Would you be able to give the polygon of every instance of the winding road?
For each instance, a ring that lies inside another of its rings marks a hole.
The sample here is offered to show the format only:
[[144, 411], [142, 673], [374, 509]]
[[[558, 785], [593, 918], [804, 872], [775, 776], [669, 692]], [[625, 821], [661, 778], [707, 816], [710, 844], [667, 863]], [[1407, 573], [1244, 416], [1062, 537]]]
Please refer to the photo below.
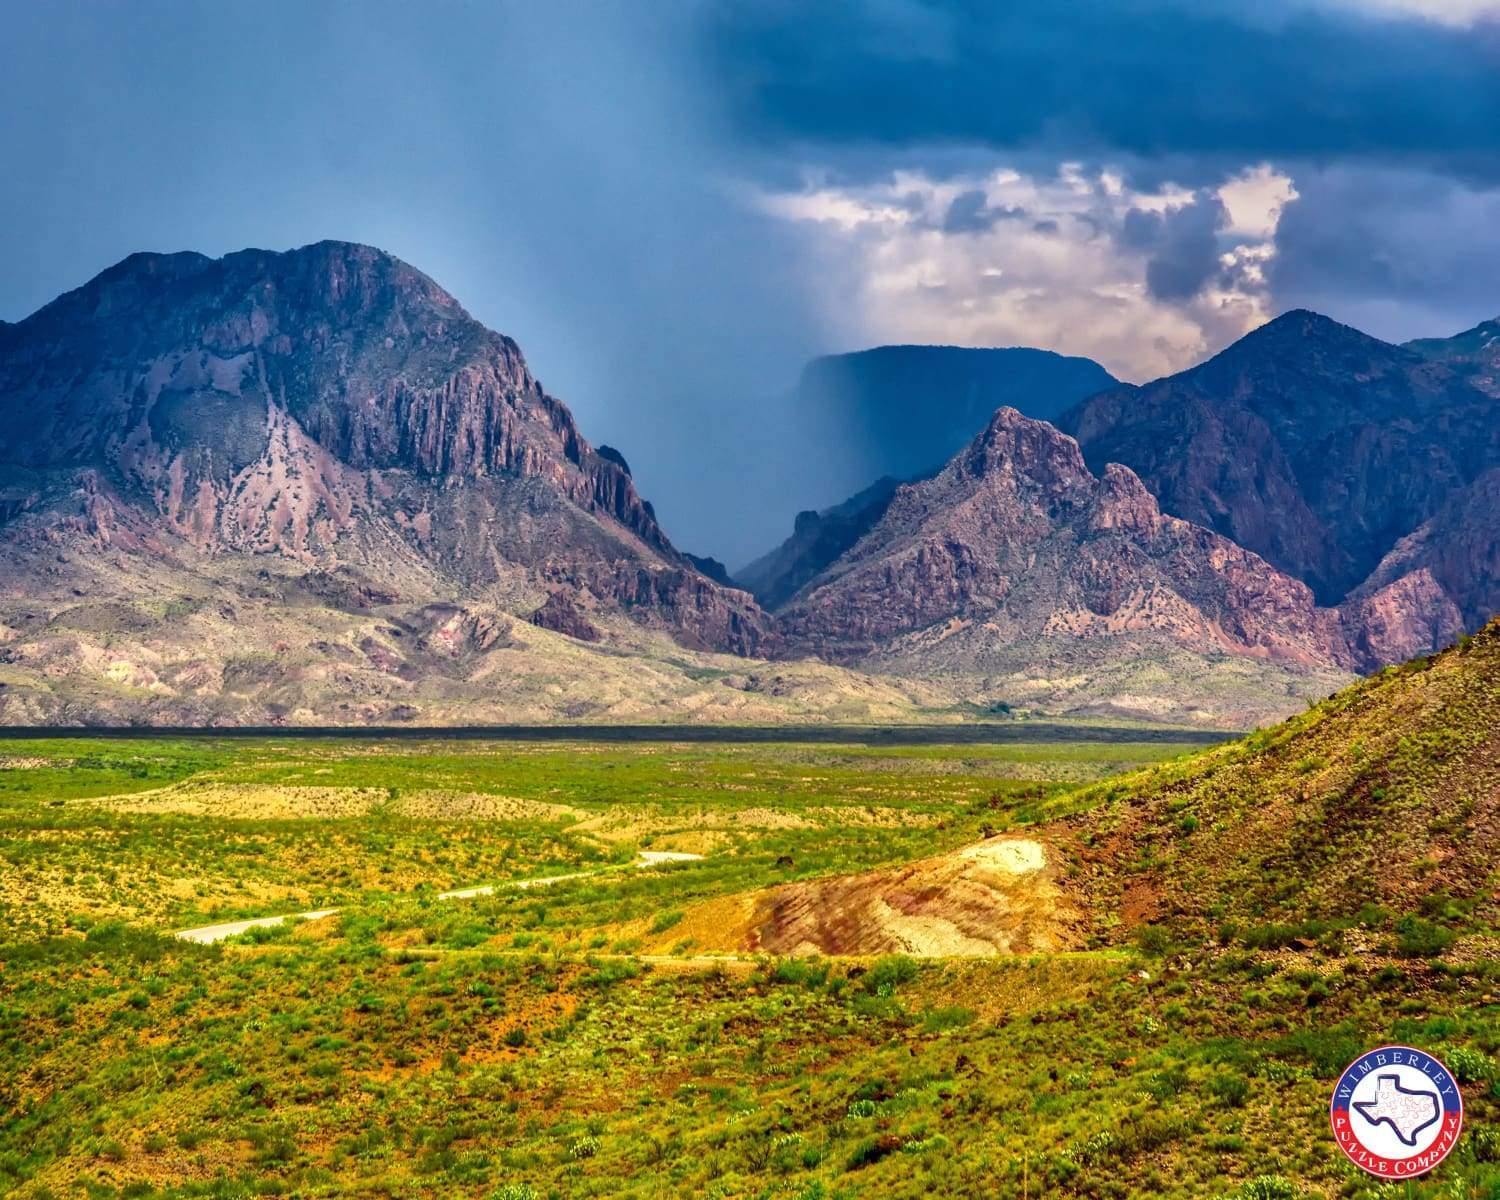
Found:
[[[530, 889], [629, 868], [646, 869], [671, 863], [702, 860], [703, 855], [681, 852], [659, 851], [641, 851], [632, 863], [607, 866], [595, 870], [516, 880], [494, 885], [485, 885], [439, 893], [437, 900], [461, 900], [494, 894], [498, 891]], [[252, 929], [278, 926], [290, 920], [311, 921], [325, 918], [341, 912], [340, 908], [327, 908], [294, 913], [244, 919], [175, 931], [174, 936], [181, 940], [202, 944], [211, 944], [242, 934]]]

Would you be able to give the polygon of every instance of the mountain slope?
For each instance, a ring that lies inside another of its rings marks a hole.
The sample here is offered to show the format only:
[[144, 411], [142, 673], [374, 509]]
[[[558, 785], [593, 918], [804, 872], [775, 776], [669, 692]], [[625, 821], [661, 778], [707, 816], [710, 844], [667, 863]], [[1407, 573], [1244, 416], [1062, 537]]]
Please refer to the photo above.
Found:
[[1428, 359], [1450, 365], [1466, 372], [1469, 383], [1492, 396], [1500, 397], [1500, 317], [1448, 338], [1420, 339], [1406, 342], [1403, 347]]
[[1423, 911], [1452, 920], [1473, 904], [1495, 913], [1500, 853], [1500, 625], [1499, 620], [1443, 654], [1381, 671], [1281, 725], [1186, 760], [1119, 780], [1083, 799], [1103, 803], [1066, 824], [1077, 866], [1071, 884], [1092, 897], [1105, 936], [1118, 937], [1133, 925], [1158, 921], [1206, 933], [1225, 920], [1245, 926], [1350, 918], [1370, 905], [1398, 914]]
[[[1060, 427], [1077, 438], [1092, 468], [1122, 462], [1138, 474], [1167, 512], [1220, 532], [1310, 585], [1321, 604], [1339, 604], [1366, 579], [1399, 541], [1437, 514], [1451, 496], [1500, 463], [1500, 432], [1495, 399], [1471, 385], [1469, 371], [1387, 344], [1313, 313], [1297, 311], [1273, 320], [1197, 368], [1136, 388], [1118, 388], [1090, 398], [1059, 420]], [[1489, 612], [1465, 610], [1471, 626], [1489, 617]]]
[[710, 581], [670, 544], [618, 454], [599, 454], [583, 439], [566, 407], [540, 387], [513, 341], [485, 329], [429, 278], [391, 256], [368, 247], [328, 242], [281, 254], [251, 250], [213, 260], [197, 254], [135, 255], [0, 333], [0, 416], [15, 433], [0, 451], [0, 514], [6, 585], [17, 596], [51, 581], [89, 592], [129, 554], [192, 573], [225, 556], [272, 555], [308, 568], [361, 570], [381, 579], [400, 598], [414, 601], [482, 596], [520, 613], [560, 589], [697, 647], [751, 652], [768, 640], [768, 623], [748, 596]]
[[820, 511], [809, 510], [797, 514], [792, 535], [778, 547], [740, 570], [736, 577], [767, 610], [775, 611], [787, 603], [809, 581], [817, 576], [857, 542], [883, 515], [900, 484], [895, 478], [885, 477], [840, 504]]

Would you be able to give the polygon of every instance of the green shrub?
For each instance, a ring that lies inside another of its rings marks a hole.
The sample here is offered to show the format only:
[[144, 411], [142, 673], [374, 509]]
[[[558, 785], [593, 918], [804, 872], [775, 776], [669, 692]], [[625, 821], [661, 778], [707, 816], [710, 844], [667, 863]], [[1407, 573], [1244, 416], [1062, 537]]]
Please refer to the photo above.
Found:
[[627, 959], [601, 961], [596, 963], [594, 971], [580, 979], [580, 984], [603, 989], [622, 981], [638, 977], [642, 972], [642, 967], [637, 961]]
[[1495, 1078], [1496, 1070], [1494, 1062], [1482, 1052], [1468, 1047], [1460, 1046], [1443, 1049], [1442, 1054], [1443, 1060], [1460, 1082], [1468, 1084], [1480, 1083]]
[[899, 987], [915, 978], [919, 971], [919, 965], [912, 959], [902, 955], [892, 955], [879, 958], [866, 974], [863, 980], [863, 986], [866, 992], [879, 996], [890, 996]]
[[1305, 1028], [1282, 1039], [1277, 1053], [1295, 1055], [1310, 1063], [1317, 1077], [1325, 1079], [1334, 1077], [1366, 1048], [1367, 1039], [1346, 1024], [1332, 1029]]
[[1250, 1090], [1248, 1081], [1240, 1075], [1231, 1073], [1222, 1073], [1209, 1079], [1207, 1085], [1208, 1091], [1224, 1107], [1238, 1108], [1244, 1106]]
[[1453, 932], [1416, 915], [1408, 915], [1400, 918], [1395, 925], [1398, 953], [1407, 957], [1435, 957], [1447, 950], [1454, 940]]
[[773, 983], [797, 986], [814, 989], [823, 985], [829, 975], [829, 964], [824, 960], [808, 958], [785, 958], [777, 961], [771, 972], [770, 978]]
[[846, 1170], [852, 1171], [876, 1162], [901, 1148], [904, 1139], [894, 1134], [884, 1134], [864, 1140], [850, 1154], [846, 1164]]
[[1244, 1182], [1232, 1195], [1235, 1200], [1296, 1200], [1299, 1194], [1294, 1184], [1280, 1175], [1262, 1175]]
[[601, 1144], [598, 1138], [591, 1135], [586, 1135], [577, 1139], [571, 1144], [569, 1152], [571, 1158], [575, 1160], [582, 1160], [594, 1157], [600, 1150]]
[[960, 1006], [949, 1006], [941, 1008], [928, 1010], [923, 1016], [923, 1029], [927, 1032], [942, 1032], [962, 1028], [972, 1023], [976, 1016], [974, 1010]]

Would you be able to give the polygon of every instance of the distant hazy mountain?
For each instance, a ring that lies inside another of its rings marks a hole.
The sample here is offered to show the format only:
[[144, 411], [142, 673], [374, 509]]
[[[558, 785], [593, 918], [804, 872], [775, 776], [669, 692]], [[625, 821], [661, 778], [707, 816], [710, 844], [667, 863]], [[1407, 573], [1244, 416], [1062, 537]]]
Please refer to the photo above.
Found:
[[1102, 366], [1090, 360], [1029, 348], [982, 349], [902, 345], [818, 358], [805, 367], [798, 389], [798, 402], [810, 432], [848, 446], [865, 482], [886, 476], [908, 480], [939, 468], [982, 429], [996, 410], [1006, 405], [1034, 418], [1051, 419], [1091, 394], [1118, 383]]
[[852, 496], [829, 508], [799, 512], [789, 539], [734, 575], [767, 607], [777, 607], [852, 544], [879, 515], [896, 482], [931, 475], [978, 433], [999, 407], [1008, 406], [1030, 416], [1049, 420], [1089, 395], [1118, 383], [1105, 369], [1091, 360], [1027, 348], [976, 349], [944, 346], [898, 345], [815, 359], [805, 367], [796, 394], [803, 438], [826, 450], [817, 490]]
[[898, 480], [886, 476], [841, 504], [819, 511], [807, 510], [796, 515], [792, 536], [766, 555], [745, 567], [738, 573], [737, 582], [752, 592], [763, 606], [774, 611], [789, 601], [797, 591], [849, 549], [880, 519], [899, 485]]
[[[1136, 471], [1167, 512], [1212, 528], [1308, 584], [1325, 606], [1356, 600], [1382, 609], [1392, 642], [1378, 657], [1400, 658], [1419, 649], [1419, 628], [1447, 629], [1456, 614], [1472, 629], [1493, 615], [1500, 522], [1471, 525], [1491, 494], [1481, 480], [1500, 465], [1500, 400], [1481, 389], [1489, 344], [1479, 330], [1445, 342], [1418, 343], [1422, 351], [1390, 345], [1314, 313], [1296, 310], [1258, 329], [1198, 367], [1138, 388], [1120, 387], [1091, 397], [1058, 421], [1062, 429], [1076, 436], [1092, 469], [1121, 462]], [[1421, 544], [1390, 558], [1405, 539], [1425, 528]], [[1461, 535], [1482, 544], [1457, 549]], [[1388, 590], [1405, 578], [1405, 594]]]

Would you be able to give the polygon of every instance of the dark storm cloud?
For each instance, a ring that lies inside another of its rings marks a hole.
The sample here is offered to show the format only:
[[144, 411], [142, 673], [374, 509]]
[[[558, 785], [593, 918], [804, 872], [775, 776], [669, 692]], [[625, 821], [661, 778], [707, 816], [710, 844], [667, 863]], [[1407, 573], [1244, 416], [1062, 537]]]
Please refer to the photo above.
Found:
[[[673, 537], [691, 550], [742, 561], [782, 536], [795, 509], [836, 503], [835, 446], [799, 442], [789, 389], [807, 355], [871, 344], [876, 328], [855, 302], [864, 283], [858, 245], [768, 214], [755, 197], [911, 177], [885, 199], [932, 243], [959, 237], [965, 255], [1031, 231], [1064, 263], [1074, 242], [1102, 254], [1125, 236], [1149, 239], [1149, 248], [1114, 247], [1144, 266], [1152, 300], [1187, 311], [1201, 302], [1227, 231], [1206, 192], [1262, 160], [1292, 177], [1303, 196], [1284, 216], [1272, 278], [1275, 304], [1306, 303], [1388, 335], [1441, 332], [1495, 311], [1500, 203], [1476, 183], [1500, 176], [1500, 39], [1492, 27], [1467, 30], [1339, 15], [1311, 0], [952, 0], [696, 0], [678, 5], [611, 0], [414, 5], [404, 0], [265, 0], [252, 7], [143, 0], [125, 6], [0, 3], [0, 319], [16, 319], [134, 250], [284, 248], [331, 236], [378, 244], [426, 270], [487, 323], [516, 337], [546, 384], [573, 407], [587, 436], [622, 447]], [[1086, 205], [1060, 214], [1032, 197], [992, 206], [998, 169], [1021, 174], [1045, 196], [1106, 168], [1133, 194], [1197, 188], [1197, 202], [1167, 217], [1133, 216], [1130, 234]], [[960, 316], [974, 295], [1005, 293], [1015, 264], [997, 260], [971, 296], [922, 284]], [[1070, 288], [1066, 265], [1032, 280], [1030, 307], [1043, 308]], [[931, 181], [960, 181], [947, 205], [932, 202]], [[894, 322], [879, 338], [909, 338]]]
[[742, 132], [763, 142], [840, 145], [961, 143], [1009, 149], [1048, 146], [1072, 155], [1089, 146], [1155, 160], [1369, 157], [1419, 162], [1476, 175], [1500, 175], [1500, 35], [1494, 27], [1461, 30], [1408, 20], [1380, 20], [1273, 0], [1253, 7], [1202, 0], [1077, 0], [1061, 8], [1054, 0], [938, 3], [846, 0], [810, 5], [794, 0], [749, 0], [718, 9], [710, 41]]
[[1298, 174], [1299, 198], [1284, 210], [1276, 235], [1277, 256], [1270, 263], [1270, 282], [1279, 307], [1312, 307], [1388, 340], [1453, 333], [1500, 314], [1500, 192], [1428, 173], [1398, 169], [1337, 166]]
[[1220, 270], [1218, 233], [1227, 223], [1227, 213], [1221, 200], [1213, 193], [1199, 192], [1191, 203], [1162, 213], [1132, 208], [1122, 222], [1120, 242], [1127, 247], [1148, 252], [1146, 275], [1148, 289], [1155, 298], [1170, 301], [1185, 301], [1196, 295]]
[[1027, 214], [1023, 208], [1002, 206], [991, 207], [983, 190], [973, 189], [961, 193], [950, 203], [941, 226], [944, 233], [981, 233], [990, 230], [1000, 220], [1024, 218]]

